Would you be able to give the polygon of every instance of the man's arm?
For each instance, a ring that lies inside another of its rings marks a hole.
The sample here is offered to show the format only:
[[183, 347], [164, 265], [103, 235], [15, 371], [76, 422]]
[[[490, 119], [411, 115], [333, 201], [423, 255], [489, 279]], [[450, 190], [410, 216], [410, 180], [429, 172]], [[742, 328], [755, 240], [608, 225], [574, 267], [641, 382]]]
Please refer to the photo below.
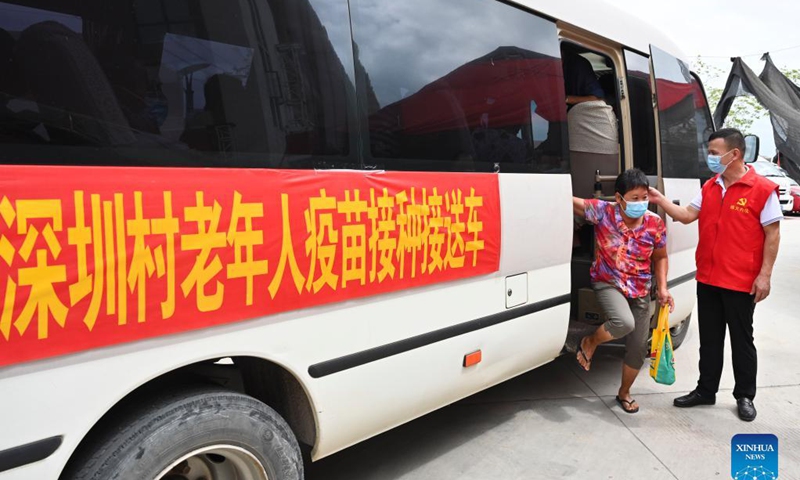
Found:
[[699, 210], [690, 205], [685, 207], [674, 204], [657, 190], [651, 187], [648, 192], [650, 202], [660, 207], [674, 220], [684, 224], [689, 224], [697, 220], [699, 216]]
[[770, 285], [773, 268], [778, 253], [780, 240], [780, 222], [776, 222], [763, 227], [765, 234], [765, 240], [762, 265], [761, 270], [754, 283], [751, 290], [751, 295], [755, 295], [755, 304], [767, 298], [770, 293], [771, 285]]

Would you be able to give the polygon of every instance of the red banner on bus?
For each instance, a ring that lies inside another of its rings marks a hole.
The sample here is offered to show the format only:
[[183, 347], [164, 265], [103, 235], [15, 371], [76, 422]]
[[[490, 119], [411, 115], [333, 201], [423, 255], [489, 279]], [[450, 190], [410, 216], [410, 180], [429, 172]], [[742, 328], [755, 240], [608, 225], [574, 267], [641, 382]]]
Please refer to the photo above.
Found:
[[8, 166], [0, 168], [0, 366], [259, 317], [270, 314], [496, 272], [500, 264], [500, 211], [498, 178], [495, 174], [203, 169]]

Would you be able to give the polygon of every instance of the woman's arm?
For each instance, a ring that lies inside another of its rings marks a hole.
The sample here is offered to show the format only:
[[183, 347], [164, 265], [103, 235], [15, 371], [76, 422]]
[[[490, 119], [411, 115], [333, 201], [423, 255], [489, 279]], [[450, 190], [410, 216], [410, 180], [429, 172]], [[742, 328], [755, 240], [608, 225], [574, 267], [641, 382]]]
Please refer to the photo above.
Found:
[[585, 217], [585, 206], [584, 199], [576, 197], [573, 197], [573, 210], [574, 214], [581, 217]]
[[575, 105], [586, 102], [602, 100], [601, 98], [594, 95], [577, 96], [575, 95], [568, 95], [566, 98], [566, 103], [569, 105]]
[[654, 264], [655, 274], [658, 289], [657, 294], [660, 305], [669, 305], [670, 312], [674, 311], [674, 301], [668, 290], [668, 283], [667, 279], [668, 267], [668, 257], [666, 247], [658, 248], [653, 251], [652, 260]]

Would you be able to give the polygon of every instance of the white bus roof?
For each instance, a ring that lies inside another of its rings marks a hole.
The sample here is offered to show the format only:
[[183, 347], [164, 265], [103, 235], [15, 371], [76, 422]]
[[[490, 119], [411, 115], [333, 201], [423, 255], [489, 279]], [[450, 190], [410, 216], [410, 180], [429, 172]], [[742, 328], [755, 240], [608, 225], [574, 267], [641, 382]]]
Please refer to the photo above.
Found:
[[651, 44], [685, 61], [688, 60], [679, 47], [667, 36], [649, 23], [617, 7], [600, 0], [512, 0], [513, 2], [550, 17], [575, 26], [641, 52], [649, 54]]

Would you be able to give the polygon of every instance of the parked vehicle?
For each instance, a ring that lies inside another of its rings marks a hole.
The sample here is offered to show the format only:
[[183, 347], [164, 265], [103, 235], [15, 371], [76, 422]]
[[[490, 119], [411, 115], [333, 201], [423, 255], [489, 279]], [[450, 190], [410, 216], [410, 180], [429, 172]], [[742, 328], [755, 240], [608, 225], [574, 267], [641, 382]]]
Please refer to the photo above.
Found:
[[791, 184], [789, 188], [789, 192], [792, 197], [793, 203], [793, 207], [790, 213], [793, 214], [800, 214], [800, 184], [792, 179]]
[[798, 184], [784, 172], [781, 168], [769, 161], [765, 160], [758, 160], [748, 165], [754, 168], [757, 173], [768, 178], [779, 186], [779, 198], [782, 209], [784, 213], [789, 213], [795, 210], [795, 201], [791, 191], [792, 184]]

